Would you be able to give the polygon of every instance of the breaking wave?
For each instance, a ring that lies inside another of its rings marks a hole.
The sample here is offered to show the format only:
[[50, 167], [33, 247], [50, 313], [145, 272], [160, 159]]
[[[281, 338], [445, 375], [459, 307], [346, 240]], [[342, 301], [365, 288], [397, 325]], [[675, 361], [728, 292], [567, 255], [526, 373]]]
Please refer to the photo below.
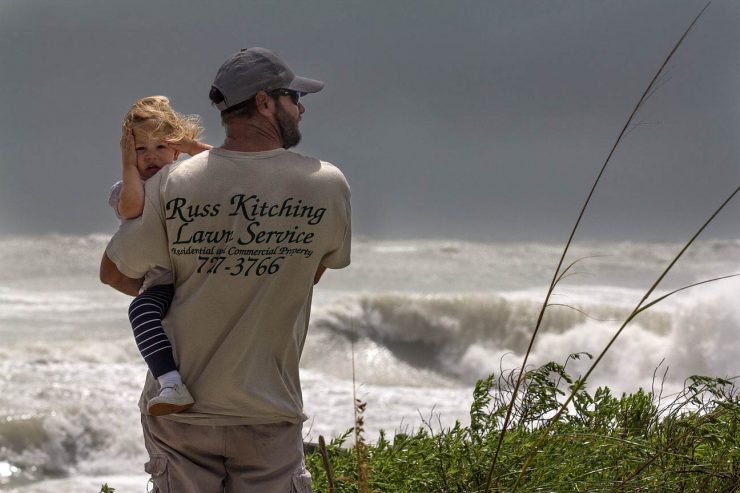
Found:
[[[490, 373], [517, 366], [529, 342], [541, 304], [532, 291], [504, 295], [446, 295], [370, 294], [342, 299], [315, 311], [304, 364], [341, 377], [347, 375], [346, 358], [340, 358], [342, 364], [336, 365], [337, 355], [351, 354], [353, 345], [359, 370], [367, 382], [389, 385], [469, 385]], [[726, 351], [729, 346], [738, 345], [733, 334], [740, 323], [740, 310], [734, 306], [726, 286], [713, 289], [705, 287], [700, 295], [671, 302], [643, 313], [629, 327], [601, 365], [601, 374], [613, 388], [633, 390], [651, 376], [664, 357], [671, 366], [683, 369], [675, 378], [682, 380], [686, 369], [721, 376], [737, 372], [736, 351]], [[639, 300], [640, 292], [623, 292], [615, 296], [613, 288], [591, 288], [586, 291], [570, 293], [569, 303], [579, 310], [562, 306], [549, 307], [531, 357], [532, 364], [542, 364], [552, 360], [563, 362], [568, 354], [583, 351], [598, 353], [631, 310], [630, 299]]]

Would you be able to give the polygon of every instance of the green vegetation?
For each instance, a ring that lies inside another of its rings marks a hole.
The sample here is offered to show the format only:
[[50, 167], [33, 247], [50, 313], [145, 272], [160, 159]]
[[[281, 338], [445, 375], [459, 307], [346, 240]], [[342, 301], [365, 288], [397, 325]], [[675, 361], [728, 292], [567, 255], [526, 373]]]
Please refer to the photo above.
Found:
[[[516, 399], [503, 445], [493, 473], [492, 492], [511, 492], [533, 447], [539, 448], [524, 472], [519, 491], [566, 492], [732, 492], [740, 489], [740, 398], [732, 380], [695, 376], [690, 378], [682, 393], [668, 397], [642, 390], [618, 398], [605, 386], [590, 394], [581, 384], [570, 406], [546, 430], [546, 425], [560, 407], [564, 393], [576, 384], [566, 372], [564, 365], [551, 363], [525, 373]], [[484, 492], [491, 458], [497, 446], [517, 375], [513, 371], [498, 378], [490, 377], [476, 383], [469, 427], [458, 423], [450, 429], [436, 429], [429, 418], [426, 427], [409, 434], [398, 433], [391, 440], [383, 433], [375, 444], [362, 444], [362, 453], [342, 447], [355, 430], [350, 430], [327, 445], [335, 492]], [[331, 492], [321, 455], [319, 449], [305, 457], [313, 478], [315, 491]]]

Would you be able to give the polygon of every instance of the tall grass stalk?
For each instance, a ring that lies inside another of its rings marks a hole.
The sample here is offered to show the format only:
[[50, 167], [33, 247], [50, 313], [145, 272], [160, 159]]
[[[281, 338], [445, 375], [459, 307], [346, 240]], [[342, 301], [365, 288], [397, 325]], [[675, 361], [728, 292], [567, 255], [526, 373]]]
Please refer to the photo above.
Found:
[[364, 439], [364, 413], [366, 404], [356, 397], [356, 391], [355, 355], [354, 350], [354, 343], [353, 341], [351, 346], [352, 358], [352, 373], [353, 395], [354, 428], [355, 442], [355, 449], [357, 460], [357, 484], [359, 493], [369, 493], [368, 469], [367, 464], [367, 445]]
[[333, 472], [326, 447], [325, 439], [324, 439], [323, 435], [319, 435], [318, 441], [319, 443], [319, 450], [323, 464], [324, 470], [327, 476], [328, 489], [328, 493], [336, 493], [336, 489], [334, 481], [334, 477]]
[[711, 3], [710, 0], [696, 16], [671, 50], [653, 77], [635, 106], [617, 137], [600, 170], [590, 190], [571, 231], [550, 283], [528, 346], [524, 356], [517, 380], [515, 384], [496, 448], [488, 473], [485, 486], [483, 492], [487, 493], [490, 491], [493, 474], [510, 421], [513, 408], [524, 376], [527, 363], [551, 297], [555, 288], [574, 264], [574, 262], [561, 271], [563, 265], [573, 239], [594, 193], [613, 155], [631, 126], [635, 116], [652, 94], [660, 77], [664, 72], [665, 68], [684, 40], [693, 27]]
[[555, 414], [549, 419], [547, 424], [544, 428], [544, 433], [540, 435], [540, 439], [533, 445], [522, 467], [518, 478], [513, 488], [512, 493], [516, 490], [539, 447], [547, 438], [552, 427], [558, 420], [599, 363], [625, 328], [637, 315], [674, 294], [685, 289], [707, 283], [740, 275], [734, 274], [711, 279], [695, 283], [672, 291], [648, 303], [647, 300], [676, 263], [704, 230], [727, 204], [733, 199], [740, 190], [739, 185], [702, 225], [658, 277], [612, 337], [590, 366], [584, 375], [575, 381], [571, 388], [571, 392]]

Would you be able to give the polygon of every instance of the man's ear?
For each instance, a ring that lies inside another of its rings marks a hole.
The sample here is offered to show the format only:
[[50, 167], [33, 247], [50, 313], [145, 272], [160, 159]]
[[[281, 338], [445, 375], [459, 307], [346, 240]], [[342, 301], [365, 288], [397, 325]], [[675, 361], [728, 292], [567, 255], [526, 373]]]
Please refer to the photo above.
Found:
[[273, 98], [264, 91], [259, 91], [255, 96], [255, 102], [258, 113], [266, 117], [270, 118], [274, 109], [275, 102]]

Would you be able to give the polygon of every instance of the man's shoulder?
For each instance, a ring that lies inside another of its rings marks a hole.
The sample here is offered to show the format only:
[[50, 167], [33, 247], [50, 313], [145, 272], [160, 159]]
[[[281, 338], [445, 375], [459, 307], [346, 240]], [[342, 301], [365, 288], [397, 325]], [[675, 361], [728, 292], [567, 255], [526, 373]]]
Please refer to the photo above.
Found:
[[316, 172], [321, 174], [326, 178], [334, 178], [346, 182], [346, 179], [340, 167], [330, 162], [313, 157], [304, 155], [293, 151], [287, 151], [294, 159], [304, 160], [307, 164], [310, 163], [314, 165]]
[[162, 168], [162, 171], [167, 171], [167, 174], [175, 176], [178, 174], [185, 173], [194, 169], [207, 163], [211, 152], [207, 150], [193, 156], [174, 162]]
[[165, 166], [156, 174], [146, 182], [147, 189], [154, 187], [160, 191], [175, 183], [191, 180], [193, 176], [199, 170], [203, 169], [208, 160], [208, 150], [186, 159], [177, 161]]
[[331, 163], [324, 161], [320, 161], [321, 165], [321, 171], [324, 176], [326, 180], [331, 182], [341, 189], [346, 193], [349, 193], [349, 185], [347, 180], [340, 168]]

